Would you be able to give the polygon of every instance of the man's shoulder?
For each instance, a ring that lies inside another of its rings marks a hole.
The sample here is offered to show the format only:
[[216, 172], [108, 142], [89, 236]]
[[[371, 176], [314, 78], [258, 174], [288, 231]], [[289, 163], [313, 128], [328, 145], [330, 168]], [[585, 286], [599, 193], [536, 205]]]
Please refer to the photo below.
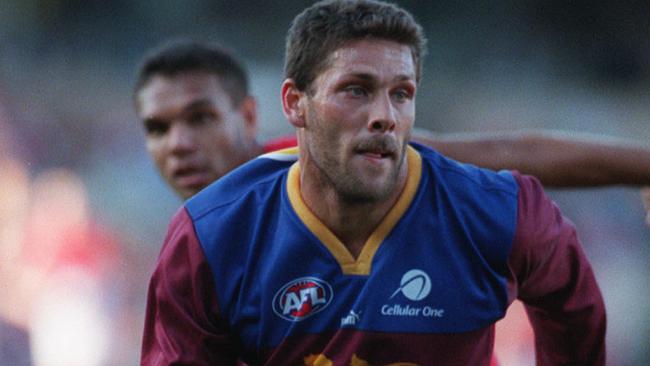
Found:
[[481, 191], [500, 191], [507, 193], [516, 194], [518, 189], [518, 185], [511, 171], [507, 170], [495, 171], [470, 164], [461, 162], [445, 156], [430, 148], [416, 143], [411, 143], [421, 155], [423, 162], [423, 168], [428, 170], [432, 174], [436, 184], [442, 184], [463, 189], [475, 189]]
[[219, 208], [231, 206], [248, 197], [264, 197], [270, 194], [272, 190], [280, 185], [289, 169], [298, 159], [297, 149], [286, 149], [262, 155], [244, 164], [213, 183], [188, 200], [185, 205], [191, 217], [195, 220], [214, 210], [219, 210]]

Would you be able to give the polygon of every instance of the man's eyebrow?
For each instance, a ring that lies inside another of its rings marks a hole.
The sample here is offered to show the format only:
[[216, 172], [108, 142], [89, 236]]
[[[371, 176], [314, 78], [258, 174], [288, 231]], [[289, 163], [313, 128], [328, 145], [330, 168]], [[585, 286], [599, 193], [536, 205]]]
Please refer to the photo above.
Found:
[[190, 110], [199, 108], [210, 107], [214, 105], [211, 100], [207, 99], [208, 98], [204, 98], [202, 99], [198, 99], [194, 101], [193, 101], [184, 107], [183, 110], [185, 112]]
[[[377, 79], [377, 78], [374, 74], [362, 72], [356, 72], [358, 73], [353, 72], [345, 75], [346, 78], [350, 78], [359, 79], [365, 81], [373, 81]], [[399, 74], [393, 78], [393, 81], [401, 82], [402, 81], [415, 81], [415, 76], [406, 74]]]
[[151, 115], [142, 118], [142, 122], [145, 124], [156, 122], [160, 122], [164, 120], [163, 119], [156, 115]]
[[400, 74], [395, 77], [394, 80], [399, 82], [400, 81], [414, 81], [414, 83], [416, 79], [414, 73], [413, 75], [405, 74]]
[[359, 73], [350, 73], [346, 75], [348, 78], [352, 78], [359, 79], [366, 81], [371, 81], [377, 78], [373, 75], [369, 73], [357, 72]]

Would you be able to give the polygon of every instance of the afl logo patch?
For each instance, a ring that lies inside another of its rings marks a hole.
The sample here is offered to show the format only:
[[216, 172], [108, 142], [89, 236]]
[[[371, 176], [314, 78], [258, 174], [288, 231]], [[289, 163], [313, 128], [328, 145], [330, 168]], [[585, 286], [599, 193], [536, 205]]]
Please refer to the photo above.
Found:
[[289, 282], [276, 292], [273, 299], [273, 309], [276, 315], [288, 321], [301, 321], [321, 311], [327, 307], [333, 298], [333, 291], [330, 285], [324, 281], [314, 277], [302, 277]]

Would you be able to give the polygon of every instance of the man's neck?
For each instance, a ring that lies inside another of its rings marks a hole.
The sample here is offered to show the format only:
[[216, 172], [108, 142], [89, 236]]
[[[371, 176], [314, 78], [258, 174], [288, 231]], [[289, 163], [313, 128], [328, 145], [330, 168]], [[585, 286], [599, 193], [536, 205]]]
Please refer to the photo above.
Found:
[[339, 195], [331, 185], [304, 178], [312, 175], [301, 169], [300, 180], [300, 192], [304, 202], [314, 214], [342, 242], [354, 258], [358, 257], [367, 240], [398, 200], [406, 183], [408, 172], [406, 159], [399, 179], [394, 189], [385, 200], [361, 202], [346, 200]]

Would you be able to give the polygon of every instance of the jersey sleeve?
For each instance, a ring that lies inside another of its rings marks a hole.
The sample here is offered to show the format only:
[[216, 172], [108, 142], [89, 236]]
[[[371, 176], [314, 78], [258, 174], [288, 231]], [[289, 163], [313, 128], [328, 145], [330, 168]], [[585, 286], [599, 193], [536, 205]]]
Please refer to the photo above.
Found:
[[508, 261], [510, 276], [508, 283], [510, 300], [517, 298], [523, 302], [534, 330], [537, 365], [605, 365], [605, 339], [606, 319], [604, 302], [591, 267], [582, 249], [573, 224], [563, 216], [556, 205], [545, 195], [539, 182], [533, 177], [521, 175], [514, 173], [519, 186], [517, 226], [511, 252]]
[[195, 233], [193, 224], [186, 210], [182, 207], [173, 218], [155, 269], [149, 284], [141, 360], [141, 365], [153, 366], [185, 364], [190, 365], [236, 365], [237, 347], [229, 332], [227, 324], [220, 320], [214, 282], [211, 271]]

